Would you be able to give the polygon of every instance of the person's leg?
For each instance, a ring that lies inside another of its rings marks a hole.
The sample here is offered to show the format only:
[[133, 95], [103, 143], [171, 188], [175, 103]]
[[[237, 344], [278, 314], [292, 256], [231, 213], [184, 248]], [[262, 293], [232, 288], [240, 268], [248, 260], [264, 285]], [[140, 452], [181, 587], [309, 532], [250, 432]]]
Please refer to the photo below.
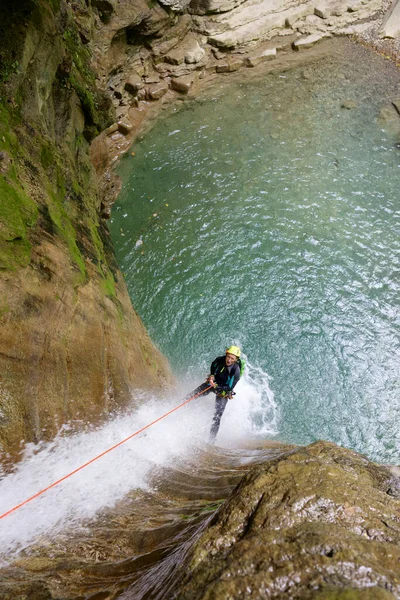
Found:
[[215, 411], [211, 428], [209, 442], [212, 443], [214, 442], [216, 437], [219, 430], [221, 418], [224, 411], [226, 407], [228, 400], [226, 397], [217, 396], [216, 398]]

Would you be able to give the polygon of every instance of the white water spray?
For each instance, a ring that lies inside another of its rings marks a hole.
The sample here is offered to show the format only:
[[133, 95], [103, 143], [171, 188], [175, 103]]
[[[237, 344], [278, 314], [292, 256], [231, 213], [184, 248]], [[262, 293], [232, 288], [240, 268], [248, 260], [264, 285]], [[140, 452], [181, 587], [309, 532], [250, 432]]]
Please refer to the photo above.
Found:
[[271, 437], [278, 434], [278, 409], [273, 392], [269, 386], [270, 378], [261, 368], [252, 366], [247, 360], [245, 374], [235, 388], [236, 394], [228, 404], [221, 421], [221, 425], [217, 440], [217, 444], [228, 447], [234, 447], [241, 440], [247, 439]]
[[[0, 561], [9, 561], [22, 551], [67, 529], [82, 527], [87, 519], [93, 518], [100, 509], [112, 506], [132, 489], [149, 487], [149, 477], [154, 467], [169, 466], [207, 443], [214, 407], [214, 395], [198, 398], [69, 478], [0, 521]], [[176, 406], [177, 397], [161, 400], [147, 396], [139, 408], [119, 416], [96, 429], [71, 435], [63, 432], [50, 443], [27, 446], [24, 458], [17, 466], [14, 473], [4, 476], [0, 481], [0, 514], [2, 514], [156, 419]], [[251, 367], [237, 387], [237, 394], [229, 404], [223, 417], [217, 445], [235, 447], [235, 440], [251, 437], [276, 433], [276, 408], [266, 373]], [[265, 412], [266, 402], [271, 420], [253, 428], [252, 417], [259, 410]]]

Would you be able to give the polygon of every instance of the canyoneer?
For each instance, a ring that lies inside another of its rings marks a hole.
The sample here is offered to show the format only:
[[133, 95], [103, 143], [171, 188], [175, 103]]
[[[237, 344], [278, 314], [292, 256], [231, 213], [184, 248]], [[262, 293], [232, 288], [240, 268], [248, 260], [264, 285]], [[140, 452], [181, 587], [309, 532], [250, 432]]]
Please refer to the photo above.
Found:
[[228, 400], [232, 399], [234, 394], [233, 390], [238, 382], [244, 370], [245, 365], [244, 360], [240, 358], [241, 354], [239, 347], [235, 346], [229, 346], [225, 352], [225, 356], [219, 356], [211, 363], [210, 373], [207, 377], [206, 381], [196, 388], [190, 395], [197, 395], [204, 396], [212, 392], [216, 394], [215, 409], [210, 434], [209, 443], [214, 443], [216, 437], [220, 426], [220, 421], [227, 404]]

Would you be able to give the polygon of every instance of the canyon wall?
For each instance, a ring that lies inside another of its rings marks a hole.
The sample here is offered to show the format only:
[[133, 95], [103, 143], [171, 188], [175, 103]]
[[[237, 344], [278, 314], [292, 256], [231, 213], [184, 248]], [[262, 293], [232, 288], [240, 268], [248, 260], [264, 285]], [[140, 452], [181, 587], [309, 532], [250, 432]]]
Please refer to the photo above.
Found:
[[86, 4], [23, 0], [2, 2], [0, 9], [0, 58], [1, 62], [0, 135], [0, 441], [3, 459], [18, 452], [21, 443], [51, 438], [63, 423], [91, 421], [109, 414], [130, 401], [132, 388], [157, 390], [171, 385], [172, 379], [166, 360], [152, 344], [140, 320], [132, 308], [123, 278], [116, 263], [107, 226], [100, 216], [101, 203], [95, 174], [89, 158], [89, 144], [94, 137], [114, 121], [114, 109], [109, 97], [98, 86], [84, 29], [77, 24], [81, 9], [87, 11]]
[[[170, 103], [189, 96], [212, 79], [265, 64], [288, 65], [291, 57], [334, 35], [361, 35], [384, 18], [381, 0], [260, 0], [164, 0], [160, 3], [150, 0], [3, 0], [0, 7], [0, 442], [3, 456], [17, 453], [21, 440], [25, 442], [51, 438], [64, 422], [89, 421], [108, 414], [131, 400], [131, 389], [158, 389], [172, 385], [167, 363], [153, 345], [130, 303], [124, 280], [116, 264], [106, 222], [121, 185], [111, 167], [122, 153], [126, 152], [144, 121]], [[396, 9], [386, 21], [386, 29], [396, 32]], [[398, 118], [398, 106], [389, 108]]]

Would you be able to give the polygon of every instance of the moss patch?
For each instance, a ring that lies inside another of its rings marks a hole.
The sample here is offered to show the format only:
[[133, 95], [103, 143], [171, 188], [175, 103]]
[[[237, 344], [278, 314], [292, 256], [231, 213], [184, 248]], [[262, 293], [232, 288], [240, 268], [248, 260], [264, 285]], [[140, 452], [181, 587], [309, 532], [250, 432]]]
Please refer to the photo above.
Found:
[[46, 169], [50, 167], [50, 166], [53, 162], [53, 153], [50, 145], [43, 145], [41, 150], [41, 154], [40, 157], [42, 166]]
[[104, 277], [101, 284], [103, 292], [105, 293], [105, 295], [111, 298], [115, 298], [116, 296], [115, 282], [113, 276], [108, 270]]
[[86, 270], [84, 260], [78, 247], [76, 241], [76, 232], [69, 215], [57, 196], [50, 189], [48, 189], [49, 199], [48, 211], [51, 218], [56, 227], [57, 232], [67, 245], [72, 259], [77, 266], [82, 276], [82, 283], [86, 278]]
[[60, 8], [60, 4], [61, 0], [48, 0], [51, 8], [52, 8], [53, 12], [56, 13], [58, 12]]
[[28, 228], [32, 227], [36, 222], [38, 215], [38, 210], [35, 204], [26, 194], [22, 188], [16, 185], [11, 185], [4, 176], [0, 176], [0, 213], [1, 217], [0, 230], [0, 269], [13, 269], [19, 266], [25, 266], [30, 263], [31, 249], [31, 245], [28, 239]]
[[[85, 116], [85, 131], [66, 146], [46, 128], [48, 123], [26, 121], [17, 95], [23, 87], [19, 81], [19, 63], [27, 28], [33, 24], [43, 34], [52, 29], [53, 15], [60, 10], [61, 0], [20, 0], [18, 11], [12, 0], [5, 0], [5, 5], [0, 8], [0, 16], [8, 11], [20, 17], [21, 26], [19, 44], [10, 49], [0, 42], [0, 62], [6, 60], [10, 63], [3, 76], [15, 75], [12, 85], [6, 84], [0, 98], [0, 151], [6, 152], [6, 158], [0, 164], [0, 245], [0, 269], [13, 269], [30, 264], [32, 244], [41, 239], [41, 230], [54, 237], [59, 237], [66, 244], [71, 262], [77, 267], [77, 284], [85, 282], [88, 276], [86, 260], [93, 261], [101, 278], [100, 285], [105, 295], [115, 299], [114, 257], [110, 255], [98, 215], [99, 203], [88, 153], [88, 140], [109, 124], [111, 102], [96, 87], [96, 78], [91, 66], [91, 50], [83, 41], [71, 7], [66, 5], [62, 17], [62, 40], [65, 50], [52, 87], [69, 93], [60, 96], [68, 104], [72, 91], [79, 97]], [[0, 21], [0, 30], [6, 35], [4, 23]], [[31, 189], [35, 202], [26, 192]], [[10, 28], [13, 21], [7, 17]]]

